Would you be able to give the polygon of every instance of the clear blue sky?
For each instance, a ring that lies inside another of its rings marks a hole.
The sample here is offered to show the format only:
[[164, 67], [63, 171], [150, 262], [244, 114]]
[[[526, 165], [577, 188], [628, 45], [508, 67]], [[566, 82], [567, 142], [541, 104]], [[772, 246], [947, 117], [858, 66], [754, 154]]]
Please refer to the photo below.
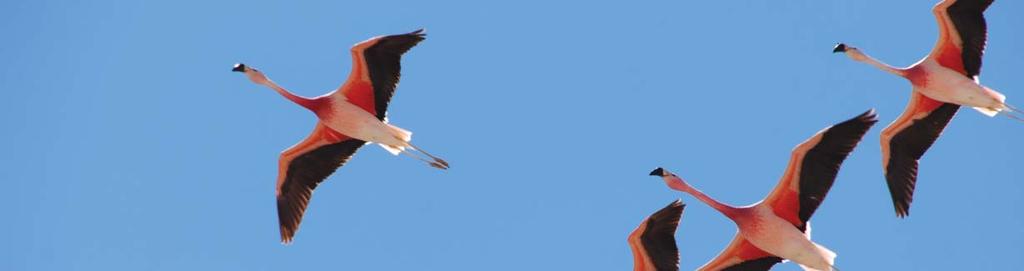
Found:
[[[519, 1], [486, 4], [479, 1], [325, 1], [309, 3], [234, 1], [183, 1], [135, 3], [104, 1], [7, 1], [0, 3], [0, 90], [0, 111], [4, 221], [0, 226], [0, 270], [628, 270], [632, 264], [625, 236], [647, 215], [680, 196], [688, 205], [677, 233], [684, 271], [694, 268], [714, 257], [734, 235], [733, 223], [691, 197], [669, 190], [647, 172], [662, 165], [718, 199], [735, 204], [751, 204], [766, 195], [781, 175], [791, 148], [818, 130], [874, 107], [882, 119], [845, 163], [828, 198], [814, 216], [814, 240], [838, 252], [837, 265], [845, 270], [933, 270], [1012, 269], [1024, 266], [1024, 170], [1022, 166], [1024, 123], [962, 110], [924, 159], [911, 217], [896, 219], [880, 168], [878, 132], [902, 112], [910, 90], [908, 82], [830, 52], [835, 41], [848, 42], [893, 65], [911, 65], [930, 50], [938, 32], [927, 1], [870, 1], [646, 1], [638, 3]], [[427, 27], [429, 38], [404, 57], [404, 78], [390, 109], [391, 122], [415, 132], [415, 143], [452, 162], [446, 173], [404, 157], [394, 157], [375, 146], [365, 148], [317, 190], [294, 246], [279, 245], [274, 195], [278, 153], [308, 135], [315, 116], [229, 70], [234, 62], [249, 63], [294, 92], [313, 97], [339, 86], [350, 70], [349, 46], [372, 36], [405, 32]], [[981, 81], [1024, 107], [1023, 53], [1021, 2], [1001, 0], [988, 11], [990, 35]], [[789, 263], [776, 266], [776, 270], [799, 270]]]

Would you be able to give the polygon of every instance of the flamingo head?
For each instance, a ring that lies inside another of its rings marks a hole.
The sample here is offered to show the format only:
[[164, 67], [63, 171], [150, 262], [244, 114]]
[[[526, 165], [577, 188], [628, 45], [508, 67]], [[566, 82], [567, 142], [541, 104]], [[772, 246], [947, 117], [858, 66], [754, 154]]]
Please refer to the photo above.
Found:
[[233, 72], [241, 72], [245, 74], [249, 79], [255, 83], [263, 85], [268, 85], [269, 79], [260, 71], [256, 69], [250, 67], [242, 63], [236, 63], [232, 69]]
[[834, 47], [833, 51], [831, 52], [835, 53], [844, 52], [847, 50], [847, 45], [843, 43], [837, 43]]
[[866, 59], [866, 57], [858, 48], [848, 45], [844, 43], [839, 43], [834, 46], [832, 53], [843, 53], [852, 59], [856, 61], [862, 61]]
[[656, 176], [661, 177], [665, 176], [666, 171], [661, 167], [659, 167], [655, 169], [648, 175], [652, 176]]
[[653, 170], [649, 175], [654, 176], [662, 177], [662, 178], [666, 184], [672, 189], [680, 191], [686, 191], [690, 189], [690, 186], [683, 181], [680, 177], [660, 167]]

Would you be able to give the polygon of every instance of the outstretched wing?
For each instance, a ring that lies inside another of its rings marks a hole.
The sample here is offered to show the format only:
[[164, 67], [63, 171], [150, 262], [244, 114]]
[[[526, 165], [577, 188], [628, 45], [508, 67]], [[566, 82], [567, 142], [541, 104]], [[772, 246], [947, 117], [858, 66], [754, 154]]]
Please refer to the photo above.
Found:
[[979, 75], [982, 64], [982, 58], [986, 44], [987, 36], [987, 26], [983, 13], [995, 0], [943, 0], [932, 9], [939, 26], [939, 40], [929, 56], [935, 59], [939, 64], [951, 69], [957, 70], [972, 79]]
[[353, 54], [354, 68], [348, 82], [342, 86], [341, 90], [349, 101], [376, 115], [380, 120], [384, 120], [389, 102], [399, 82], [401, 74], [401, 56], [425, 38], [424, 30], [420, 29], [410, 33], [372, 38], [353, 46]]
[[833, 184], [841, 165], [848, 155], [861, 140], [863, 136], [877, 121], [877, 116], [873, 109], [851, 119], [827, 128], [819, 132], [799, 145], [793, 150], [789, 164], [782, 178], [777, 186], [766, 198], [763, 203], [769, 205], [779, 217], [786, 219], [803, 232], [806, 228], [806, 223], [824, 199]]
[[916, 90], [911, 93], [911, 99], [903, 114], [882, 131], [881, 138], [883, 169], [897, 216], [904, 217], [908, 215], [916, 183], [918, 165], [918, 161], [936, 140], [961, 106], [955, 104], [945, 103], [930, 99]]
[[679, 255], [674, 236], [685, 205], [678, 199], [653, 214], [646, 219], [630, 234], [628, 240], [634, 256], [634, 271], [678, 271]]
[[279, 160], [279, 173], [277, 183], [277, 203], [281, 240], [286, 244], [291, 242], [302, 220], [303, 215], [310, 200], [314, 189], [331, 174], [349, 160], [352, 155], [366, 142], [356, 139], [352, 139], [331, 130], [319, 122], [312, 134], [303, 141], [283, 152]]

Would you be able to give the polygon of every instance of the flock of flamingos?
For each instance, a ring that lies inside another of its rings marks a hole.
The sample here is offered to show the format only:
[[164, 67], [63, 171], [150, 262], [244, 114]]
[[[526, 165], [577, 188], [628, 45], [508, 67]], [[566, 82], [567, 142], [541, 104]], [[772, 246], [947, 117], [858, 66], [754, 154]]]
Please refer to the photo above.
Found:
[[[372, 38], [354, 45], [351, 50], [353, 61], [351, 74], [337, 90], [312, 99], [295, 95], [272, 81], [261, 71], [243, 64], [236, 64], [232, 71], [244, 73], [252, 82], [269, 87], [291, 101], [313, 112], [320, 119], [309, 136], [280, 154], [276, 191], [281, 240], [286, 244], [292, 242], [314, 189], [343, 164], [362, 146], [368, 143], [376, 143], [394, 155], [404, 154], [439, 169], [448, 169], [449, 163], [410, 143], [412, 133], [387, 123], [386, 110], [399, 81], [401, 56], [426, 38], [422, 29], [410, 33]], [[994, 0], [943, 0], [932, 9], [940, 29], [937, 43], [927, 56], [909, 67], [899, 68], [885, 64], [867, 55], [857, 48], [843, 43], [837, 44], [833, 51], [909, 80], [912, 87], [911, 99], [904, 112], [881, 133], [881, 141], [883, 169], [897, 217], [908, 216], [917, 177], [918, 162], [961, 106], [968, 106], [988, 116], [1004, 115], [1021, 121], [1020, 111], [1004, 102], [1005, 96], [978, 81], [987, 34], [983, 13]], [[877, 120], [873, 109], [860, 115], [822, 130], [795, 147], [783, 176], [774, 190], [763, 200], [753, 205], [738, 207], [719, 202], [690, 185], [679, 176], [660, 167], [649, 173], [662, 179], [669, 188], [690, 194], [735, 222], [738, 229], [736, 236], [717, 257], [702, 266], [698, 270], [766, 270], [785, 260], [793, 261], [805, 270], [838, 270], [834, 265], [835, 252], [811, 241], [810, 218], [827, 195], [843, 162]], [[634, 270], [678, 270], [679, 257], [674, 235], [685, 205], [677, 200], [648, 217], [629, 235], [628, 242], [633, 252]]]

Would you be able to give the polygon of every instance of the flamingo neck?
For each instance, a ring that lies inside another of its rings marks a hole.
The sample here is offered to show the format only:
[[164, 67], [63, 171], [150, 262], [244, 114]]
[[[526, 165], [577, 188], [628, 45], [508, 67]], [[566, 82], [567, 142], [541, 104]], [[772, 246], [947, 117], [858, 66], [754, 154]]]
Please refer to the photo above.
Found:
[[879, 69], [898, 76], [906, 77], [906, 69], [894, 67], [878, 60], [858, 50], [848, 51], [848, 56], [857, 61], [869, 64]]
[[688, 185], [686, 185], [683, 191], [688, 193], [692, 195], [701, 201], [710, 206], [724, 215], [731, 218], [737, 213], [737, 208], [733, 206], [726, 204], [720, 202], [716, 200], [705, 194], [701, 191]]
[[319, 109], [319, 103], [318, 99], [312, 99], [296, 95], [285, 89], [281, 87], [272, 81], [267, 81], [264, 85], [274, 90], [281, 95], [287, 99], [299, 105], [315, 112]]

